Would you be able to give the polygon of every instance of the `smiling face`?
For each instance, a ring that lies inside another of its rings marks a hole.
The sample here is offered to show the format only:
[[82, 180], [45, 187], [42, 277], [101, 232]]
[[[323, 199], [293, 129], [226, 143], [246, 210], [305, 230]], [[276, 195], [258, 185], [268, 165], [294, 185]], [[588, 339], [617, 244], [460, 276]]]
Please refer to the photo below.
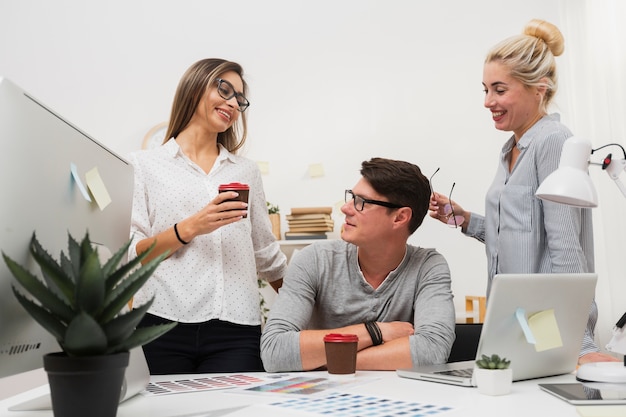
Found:
[[[198, 120], [203, 120], [207, 125], [207, 129], [212, 132], [224, 132], [236, 122], [239, 116], [237, 98], [234, 96], [227, 100], [219, 94], [216, 82], [208, 87], [197, 107], [195, 117]], [[234, 70], [221, 74], [219, 78], [229, 82], [234, 88], [236, 92], [243, 92], [243, 83], [240, 76]]]
[[542, 88], [528, 87], [510, 75], [509, 69], [496, 60], [484, 64], [483, 85], [485, 93], [485, 107], [491, 111], [492, 117], [498, 130], [514, 132], [517, 141], [526, 131], [544, 115], [541, 106], [544, 92]]

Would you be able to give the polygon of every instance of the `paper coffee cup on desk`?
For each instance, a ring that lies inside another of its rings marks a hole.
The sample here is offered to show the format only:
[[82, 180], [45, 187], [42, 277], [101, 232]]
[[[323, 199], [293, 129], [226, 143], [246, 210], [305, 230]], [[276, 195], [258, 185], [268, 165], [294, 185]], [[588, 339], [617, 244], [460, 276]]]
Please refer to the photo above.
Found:
[[351, 334], [343, 334], [331, 333], [324, 337], [326, 357], [327, 367], [328, 372], [331, 377], [354, 377], [356, 370], [356, 360], [358, 345], [358, 339], [357, 335]]

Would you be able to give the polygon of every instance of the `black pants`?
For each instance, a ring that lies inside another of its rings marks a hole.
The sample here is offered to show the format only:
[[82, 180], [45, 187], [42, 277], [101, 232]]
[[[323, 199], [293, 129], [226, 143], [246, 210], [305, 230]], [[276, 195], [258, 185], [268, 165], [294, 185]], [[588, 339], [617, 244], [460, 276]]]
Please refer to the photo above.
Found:
[[[260, 344], [261, 326], [250, 326], [235, 324], [218, 320], [211, 320], [203, 323], [180, 323], [166, 334], [143, 346], [150, 373], [154, 375], [164, 374], [209, 373], [232, 372], [252, 372], [264, 370], [260, 357]], [[146, 314], [138, 327], [145, 327], [170, 321], [154, 315]]]

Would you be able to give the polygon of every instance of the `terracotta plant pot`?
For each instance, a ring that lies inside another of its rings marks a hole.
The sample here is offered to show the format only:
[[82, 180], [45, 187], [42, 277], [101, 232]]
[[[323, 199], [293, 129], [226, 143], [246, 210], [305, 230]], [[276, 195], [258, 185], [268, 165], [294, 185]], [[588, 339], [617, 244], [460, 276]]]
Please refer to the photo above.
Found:
[[50, 387], [53, 412], [55, 417], [115, 417], [117, 413], [125, 371], [129, 362], [129, 352], [125, 352], [109, 355], [81, 357], [69, 357], [63, 352], [48, 354], [44, 356], [44, 368], [47, 373]]

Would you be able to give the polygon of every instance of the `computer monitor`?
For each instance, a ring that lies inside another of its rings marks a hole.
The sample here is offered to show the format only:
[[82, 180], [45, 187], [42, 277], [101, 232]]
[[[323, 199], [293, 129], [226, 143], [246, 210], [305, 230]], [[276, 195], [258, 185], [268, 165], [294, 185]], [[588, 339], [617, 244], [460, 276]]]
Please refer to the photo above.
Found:
[[[87, 230], [92, 241], [102, 246], [101, 252], [116, 252], [130, 237], [130, 222], [132, 202], [133, 176], [132, 166], [125, 160], [56, 114], [8, 79], [0, 77], [0, 250], [19, 263], [28, 266], [32, 273], [40, 275], [39, 269], [30, 256], [29, 243], [34, 231], [43, 246], [55, 257], [68, 248], [68, 231], [75, 239], [82, 240]], [[0, 259], [0, 378], [43, 367], [43, 354], [61, 350], [56, 340], [31, 318], [17, 301], [11, 289], [14, 280], [4, 261]], [[85, 185], [85, 174], [96, 168], [110, 198], [110, 203], [105, 206], [102, 198], [97, 201], [87, 188], [86, 193], [81, 192], [79, 184]]]

